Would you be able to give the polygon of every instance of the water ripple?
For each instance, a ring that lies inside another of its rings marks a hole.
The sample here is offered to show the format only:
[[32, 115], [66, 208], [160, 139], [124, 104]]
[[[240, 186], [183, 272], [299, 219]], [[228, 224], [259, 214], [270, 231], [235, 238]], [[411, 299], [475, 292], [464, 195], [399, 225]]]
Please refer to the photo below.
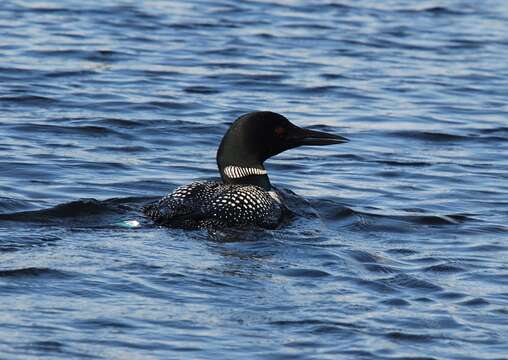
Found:
[[[507, 57], [508, 10], [504, 1], [446, 3], [362, 0], [358, 2], [174, 1], [94, 3], [72, 0], [45, 2], [9, 0], [0, 3], [1, 54], [0, 75], [0, 228], [1, 352], [5, 357], [35, 359], [46, 357], [123, 359], [192, 357], [206, 359], [229, 358], [501, 359], [506, 357], [508, 285], [506, 266], [508, 138]], [[294, 218], [277, 231], [239, 230], [188, 232], [154, 226], [140, 215], [138, 207], [193, 179], [217, 177], [215, 154], [220, 139], [233, 118], [252, 110], [277, 110], [299, 125], [348, 136], [350, 143], [335, 147], [298, 148], [266, 161], [272, 183], [282, 192]]]

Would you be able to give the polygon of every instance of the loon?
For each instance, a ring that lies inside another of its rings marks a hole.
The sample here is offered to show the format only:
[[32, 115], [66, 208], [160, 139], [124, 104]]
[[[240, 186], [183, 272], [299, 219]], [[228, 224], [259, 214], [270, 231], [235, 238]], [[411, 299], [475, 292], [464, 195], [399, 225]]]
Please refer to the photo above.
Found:
[[229, 227], [255, 226], [269, 229], [273, 229], [280, 225], [287, 210], [279, 193], [270, 183], [267, 172], [263, 165], [265, 160], [286, 150], [304, 145], [324, 145], [339, 144], [349, 141], [342, 136], [301, 128], [293, 124], [282, 115], [267, 111], [257, 111], [242, 115], [231, 125], [221, 141], [216, 158], [222, 181], [198, 181], [179, 187], [156, 202], [144, 206], [141, 210], [158, 225], [186, 229], [217, 229]]

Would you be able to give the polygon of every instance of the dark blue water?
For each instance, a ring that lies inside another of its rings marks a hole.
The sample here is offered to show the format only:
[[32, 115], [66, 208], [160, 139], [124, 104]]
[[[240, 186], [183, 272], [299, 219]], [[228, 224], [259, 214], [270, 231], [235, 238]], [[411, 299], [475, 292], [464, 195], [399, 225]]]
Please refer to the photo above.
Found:
[[[0, 7], [0, 359], [172, 359], [507, 359], [508, 350], [508, 2], [504, 1], [233, 1], [53, 1], [3, 0]], [[125, 220], [142, 219], [138, 207], [189, 181], [217, 176], [215, 150], [229, 123], [244, 112], [263, 109], [280, 112], [296, 124], [348, 136], [350, 144], [292, 150], [267, 162], [272, 182], [301, 196], [295, 206], [301, 213], [290, 225], [275, 231], [207, 233], [158, 228], [146, 223], [134, 230], [117, 224]]]

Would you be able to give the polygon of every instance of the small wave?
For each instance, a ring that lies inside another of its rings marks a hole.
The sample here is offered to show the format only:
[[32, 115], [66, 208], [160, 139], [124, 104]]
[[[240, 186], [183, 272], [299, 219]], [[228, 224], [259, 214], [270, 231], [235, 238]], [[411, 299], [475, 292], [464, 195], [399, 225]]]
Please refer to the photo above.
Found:
[[[468, 49], [466, 50], [475, 49], [479, 49], [488, 45], [489, 45], [489, 41], [478, 41], [463, 39], [455, 39], [451, 41], [451, 45], [447, 47], [453, 49]], [[476, 91], [478, 90], [472, 87], [467, 87], [463, 89], [466, 91]]]
[[491, 303], [482, 298], [474, 298], [469, 300], [459, 303], [459, 304], [465, 306], [473, 306], [471, 307], [485, 306], [490, 304]]
[[400, 273], [391, 277], [378, 280], [386, 285], [391, 287], [418, 290], [426, 292], [429, 291], [433, 292], [443, 290], [440, 286], [434, 284], [428, 281], [416, 278], [412, 276], [405, 274]]
[[448, 7], [438, 6], [433, 6], [431, 7], [424, 8], [418, 9], [406, 9], [400, 10], [397, 12], [404, 13], [420, 13], [424, 14], [441, 15], [463, 15], [467, 14], [466, 12], [462, 11], [455, 10]]
[[152, 125], [154, 125], [153, 122], [148, 122], [144, 121], [144, 122], [134, 120], [130, 120], [117, 118], [102, 118], [104, 119], [99, 119], [94, 122], [98, 123], [103, 124], [109, 127], [118, 128], [124, 128], [128, 129], [146, 127]]
[[122, 138], [126, 138], [130, 139], [132, 136], [105, 127], [89, 125], [79, 126], [52, 125], [44, 124], [28, 123], [30, 124], [23, 124], [11, 126], [11, 129], [22, 132], [27, 132], [34, 133], [32, 132], [60, 135], [66, 134], [71, 135], [102, 136], [109, 136], [114, 135]]
[[449, 273], [453, 273], [466, 271], [463, 268], [449, 264], [438, 264], [436, 265], [432, 265], [422, 270], [430, 272]]
[[415, 334], [404, 332], [400, 332], [396, 331], [398, 332], [389, 332], [384, 336], [386, 336], [391, 339], [400, 341], [421, 342], [427, 342], [431, 340], [432, 340], [432, 336], [423, 334]]
[[331, 274], [327, 272], [321, 270], [313, 269], [287, 269], [280, 272], [282, 275], [290, 277], [307, 278], [317, 278], [330, 276]]
[[507, 135], [508, 137], [508, 127], [504, 126], [500, 126], [500, 127], [491, 128], [483, 129], [478, 129], [477, 131], [481, 133], [488, 134], [498, 134]]
[[387, 250], [388, 253], [395, 254], [399, 254], [405, 256], [409, 256], [413, 255], [418, 254], [418, 252], [412, 249], [398, 248], [395, 248]]
[[5, 239], [0, 240], [0, 253], [4, 252], [13, 252], [23, 250], [30, 248], [45, 247], [53, 246], [57, 244], [56, 243], [62, 239], [58, 236], [47, 234], [34, 234], [34, 232], [26, 229], [20, 230], [18, 229], [16, 233]]
[[74, 49], [45, 49], [43, 50], [32, 50], [25, 52], [25, 55], [29, 55], [29, 56], [41, 58], [42, 57], [56, 57], [60, 58], [62, 57], [66, 57], [70, 58], [83, 56], [86, 52], [86, 51]]
[[106, 328], [123, 329], [132, 329], [136, 327], [125, 320], [116, 319], [102, 318], [96, 318], [94, 319], [86, 319], [78, 321], [77, 322], [82, 328], [87, 329], [102, 329]]
[[352, 250], [348, 251], [348, 254], [357, 261], [361, 263], [377, 263], [379, 259], [379, 258], [365, 251], [361, 250]]
[[0, 74], [4, 75], [5, 74], [12, 74], [18, 76], [22, 76], [31, 77], [35, 75], [42, 73], [38, 70], [34, 69], [30, 69], [14, 67], [0, 67]]
[[351, 278], [350, 280], [362, 288], [368, 290], [374, 291], [374, 292], [382, 294], [397, 293], [398, 291], [396, 288], [385, 283], [383, 283], [379, 281], [374, 281], [366, 279], [355, 278]]
[[43, 277], [62, 278], [67, 278], [72, 277], [68, 273], [61, 271], [53, 269], [48, 268], [30, 267], [26, 267], [28, 268], [12, 269], [0, 270], [0, 277], [18, 278], [23, 277], [38, 277], [45, 276]]
[[[138, 153], [145, 152], [149, 150], [147, 147], [139, 146], [98, 146], [94, 148], [97, 151], [101, 151], [117, 153], [121, 152], [122, 153]], [[128, 169], [127, 168], [124, 164], [112, 163], [108, 163], [108, 165], [111, 164], [111, 166], [116, 167]], [[105, 164], [100, 164], [103, 165]]]
[[415, 131], [395, 131], [390, 133], [391, 135], [400, 137], [406, 139], [411, 138], [425, 141], [438, 142], [455, 142], [469, 140], [470, 138], [469, 136], [454, 134], [437, 132]]
[[381, 303], [386, 305], [398, 307], [403, 306], [409, 306], [410, 304], [411, 303], [406, 300], [401, 298], [392, 298], [388, 299], [381, 301]]
[[450, 214], [446, 215], [436, 214], [418, 214], [396, 215], [389, 215], [391, 214], [384, 215], [363, 213], [363, 215], [381, 217], [385, 216], [388, 218], [399, 220], [406, 222], [423, 225], [455, 225], [474, 220], [472, 217], [462, 214]]
[[95, 71], [87, 70], [76, 70], [70, 71], [68, 70], [62, 71], [54, 70], [56, 71], [47, 72], [44, 76], [48, 77], [49, 78], [66, 78], [79, 77], [92, 76], [96, 74], [96, 72]]
[[94, 215], [101, 214], [106, 214], [113, 211], [112, 209], [105, 204], [95, 199], [87, 199], [83, 200], [80, 200], [58, 205], [52, 208], [34, 211], [20, 212], [9, 214], [4, 214], [0, 215], [0, 219], [4, 220], [25, 221], [45, 221], [52, 218], [59, 219]]
[[501, 127], [490, 128], [486, 129], [480, 129], [476, 130], [480, 135], [480, 140], [484, 141], [499, 142], [504, 142], [508, 141], [508, 127], [501, 126]]
[[319, 85], [321, 86], [306, 87], [302, 87], [298, 89], [298, 92], [305, 94], [305, 93], [312, 94], [323, 94], [335, 91], [335, 90], [342, 89], [341, 87], [332, 85]]
[[109, 62], [117, 60], [120, 60], [120, 58], [124, 58], [133, 54], [125, 52], [112, 50], [107, 50], [102, 50], [88, 51], [87, 58], [88, 60], [99, 61], [105, 61]]
[[7, 221], [33, 223], [54, 224], [66, 224], [84, 226], [102, 226], [116, 223], [124, 219], [128, 215], [134, 215], [139, 216], [138, 210], [142, 204], [153, 198], [115, 198], [102, 201], [94, 199], [83, 199], [58, 205], [52, 208], [33, 211], [27, 211], [3, 214], [0, 214], [0, 221]]
[[445, 291], [438, 294], [436, 296], [442, 299], [453, 300], [462, 299], [468, 295], [462, 293], [450, 291]]
[[392, 160], [375, 160], [376, 163], [397, 167], [426, 167], [430, 166], [435, 165], [435, 163], [420, 161], [412, 161]]
[[356, 328], [359, 327], [357, 324], [348, 322], [342, 322], [329, 320], [315, 319], [304, 319], [300, 320], [278, 320], [269, 322], [271, 325], [275, 325], [285, 327], [295, 327], [299, 328], [303, 326], [314, 326], [318, 325], [319, 326], [323, 325], [332, 326], [352, 328]]
[[398, 216], [394, 217], [404, 220], [408, 220], [415, 223], [425, 225], [444, 225], [459, 224], [464, 222], [468, 220], [474, 220], [470, 217], [462, 214], [452, 214], [450, 215], [416, 215]]
[[[504, 245], [490, 244], [487, 244], [483, 245], [474, 245], [468, 246], [462, 249], [464, 251], [471, 252], [469, 253], [490, 252], [501, 253], [507, 251], [508, 251], [508, 246]], [[506, 234], [508, 230], [507, 228], [504, 228], [504, 232], [503, 230], [502, 233]]]
[[184, 91], [188, 93], [205, 94], [215, 94], [220, 93], [220, 90], [211, 87], [203, 86], [189, 86], [184, 89]]
[[16, 211], [25, 210], [28, 208], [33, 208], [33, 204], [29, 201], [23, 200], [4, 197], [0, 197], [0, 213], [5, 212], [11, 212]]
[[145, 104], [147, 105], [154, 106], [159, 108], [170, 109], [193, 109], [195, 108], [195, 104], [191, 103], [187, 103], [172, 101], [152, 101]]
[[[108, 50], [90, 50], [68, 49], [45, 49], [41, 50], [32, 50], [25, 52], [25, 55], [37, 58], [49, 58], [53, 57], [55, 58], [82, 59], [95, 62], [102, 62], [109, 63], [118, 61], [131, 56], [131, 53]], [[96, 72], [85, 70], [83, 71], [65, 71], [64, 75], [66, 72], [68, 76], [81, 75], [92, 75]], [[53, 77], [52, 74], [56, 74], [56, 78], [63, 76], [60, 71], [55, 71], [50, 73], [45, 74], [45, 76]]]
[[458, 225], [467, 222], [472, 222], [475, 220], [470, 214], [437, 214], [415, 213], [416, 210], [425, 211], [424, 209], [414, 209], [410, 212], [400, 211], [395, 211], [387, 209], [373, 209], [369, 211], [348, 206], [329, 199], [321, 199], [312, 203], [318, 211], [322, 218], [335, 227], [358, 227], [365, 231], [384, 228], [391, 231], [398, 231], [403, 232], [409, 230], [405, 224], [434, 226], [445, 225]]
[[58, 100], [50, 97], [34, 95], [21, 95], [19, 96], [4, 96], [0, 97], [0, 102], [12, 103], [24, 105], [43, 106], [58, 102]]

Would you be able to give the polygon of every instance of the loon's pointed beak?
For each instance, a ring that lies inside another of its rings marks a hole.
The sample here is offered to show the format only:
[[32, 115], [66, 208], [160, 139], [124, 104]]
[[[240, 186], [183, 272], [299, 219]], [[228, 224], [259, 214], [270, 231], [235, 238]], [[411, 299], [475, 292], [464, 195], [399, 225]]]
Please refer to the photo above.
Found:
[[341, 136], [318, 131], [307, 129], [299, 128], [293, 139], [296, 142], [297, 146], [308, 145], [315, 145], [320, 146], [325, 145], [338, 144], [345, 143], [349, 141], [347, 138]]

